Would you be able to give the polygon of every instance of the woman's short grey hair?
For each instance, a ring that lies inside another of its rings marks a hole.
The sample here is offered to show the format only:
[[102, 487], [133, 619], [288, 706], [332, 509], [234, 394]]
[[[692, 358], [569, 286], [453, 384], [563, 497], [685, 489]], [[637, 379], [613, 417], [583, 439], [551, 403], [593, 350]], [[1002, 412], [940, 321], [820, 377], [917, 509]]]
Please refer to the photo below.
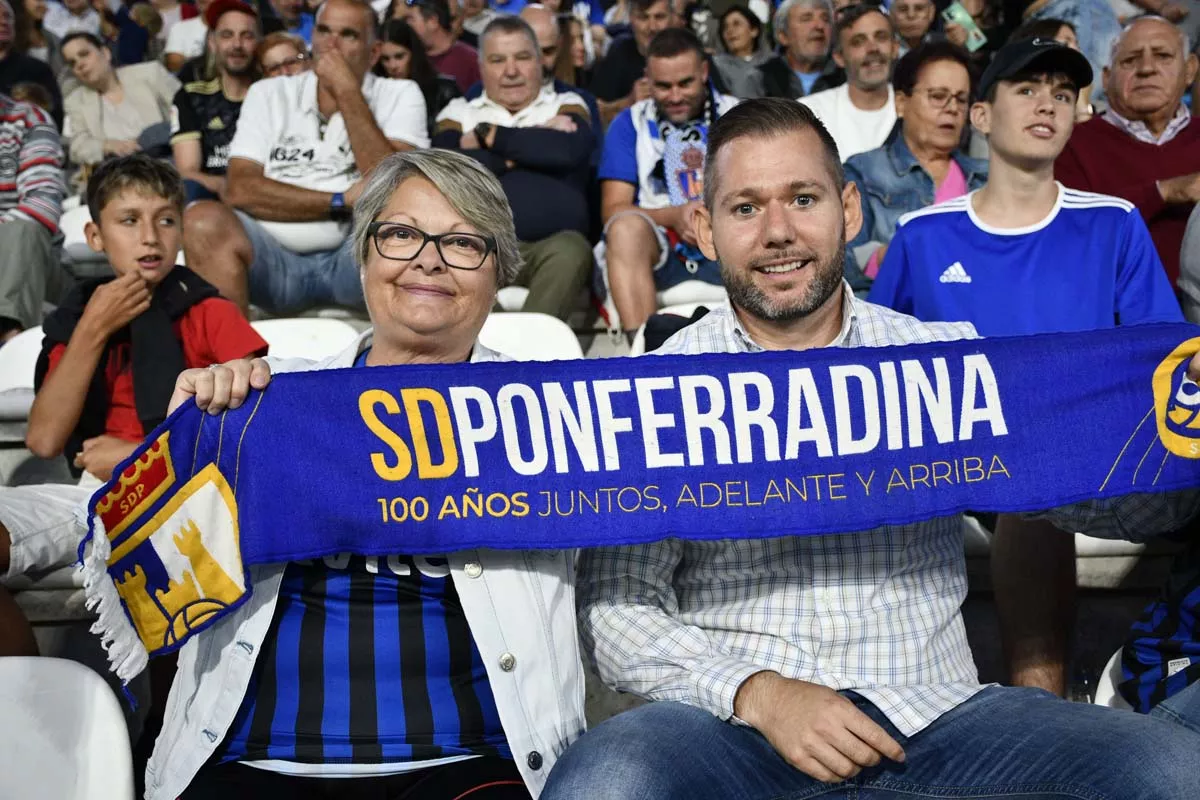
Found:
[[491, 237], [495, 240], [498, 288], [502, 288], [512, 283], [520, 271], [522, 263], [510, 205], [497, 178], [477, 161], [460, 153], [438, 149], [426, 149], [393, 154], [381, 161], [369, 174], [367, 184], [355, 208], [352, 235], [356, 255], [361, 269], [365, 267], [372, 243], [368, 228], [381, 214], [400, 185], [410, 177], [422, 177], [432, 183], [457, 213], [481, 234]]

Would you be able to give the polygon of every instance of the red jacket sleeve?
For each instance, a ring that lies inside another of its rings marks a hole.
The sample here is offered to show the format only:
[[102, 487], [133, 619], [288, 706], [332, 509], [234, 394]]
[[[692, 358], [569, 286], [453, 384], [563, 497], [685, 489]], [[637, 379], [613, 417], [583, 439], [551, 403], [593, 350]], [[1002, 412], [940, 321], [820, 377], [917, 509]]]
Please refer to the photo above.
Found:
[[[1131, 171], [1122, 173], [1129, 175], [1130, 180], [1110, 183], [1093, 179], [1080, 153], [1084, 150], [1077, 137], [1073, 137], [1055, 162], [1055, 176], [1061, 183], [1069, 188], [1118, 196], [1130, 202], [1139, 210], [1147, 224], [1166, 209], [1166, 204], [1158, 190], [1157, 181], [1136, 177]], [[1121, 163], [1118, 168], [1128, 170], [1127, 164]]]
[[187, 367], [200, 367], [253, 356], [264, 355], [268, 347], [266, 341], [257, 333], [232, 302], [221, 298], [208, 298], [190, 309], [181, 321], [180, 335], [184, 346]]

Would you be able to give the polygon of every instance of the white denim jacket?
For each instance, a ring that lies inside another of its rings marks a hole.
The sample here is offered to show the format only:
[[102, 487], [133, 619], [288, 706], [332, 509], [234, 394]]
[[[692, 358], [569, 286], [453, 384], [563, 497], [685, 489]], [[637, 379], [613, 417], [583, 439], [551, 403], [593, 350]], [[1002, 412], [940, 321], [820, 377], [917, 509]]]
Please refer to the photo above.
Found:
[[[452, 577], [492, 687], [499, 715], [517, 765], [532, 795], [537, 798], [555, 761], [584, 730], [584, 674], [579, 654], [575, 612], [574, 551], [497, 551], [480, 549], [449, 554], [448, 559]], [[285, 566], [251, 567], [252, 597], [229, 617], [188, 641], [180, 651], [177, 672], [168, 700], [163, 726], [146, 771], [146, 800], [176, 800], [222, 742], [242, 702], [272, 620]], [[369, 330], [353, 346], [321, 363], [299, 359], [270, 361], [274, 373], [348, 367], [372, 342]], [[503, 361], [503, 356], [476, 344], [471, 361]]]

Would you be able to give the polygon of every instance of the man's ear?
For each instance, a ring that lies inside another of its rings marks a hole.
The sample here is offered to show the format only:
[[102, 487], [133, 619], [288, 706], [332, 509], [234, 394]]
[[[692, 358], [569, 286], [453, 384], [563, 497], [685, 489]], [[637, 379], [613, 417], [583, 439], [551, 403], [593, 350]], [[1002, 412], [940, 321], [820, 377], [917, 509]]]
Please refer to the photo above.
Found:
[[1189, 88], [1194, 85], [1197, 77], [1197, 73], [1200, 68], [1200, 60], [1194, 52], [1188, 55], [1185, 64], [1185, 74], [1187, 81], [1187, 85]]
[[969, 121], [973, 127], [986, 137], [990, 134], [991, 128], [991, 108], [990, 104], [982, 101], [972, 105], [969, 115]]
[[845, 241], [850, 242], [858, 235], [862, 227], [863, 220], [860, 193], [854, 181], [848, 181], [842, 191], [843, 216]]
[[94, 221], [90, 221], [85, 224], [84, 232], [85, 238], [90, 249], [97, 253], [104, 253], [104, 248], [103, 237], [99, 226]]
[[691, 220], [699, 248], [706, 258], [713, 261], [719, 261], [713, 238], [712, 220], [709, 209], [704, 205], [698, 205], [693, 210]]
[[835, 49], [832, 53], [832, 58], [839, 68], [845, 69], [845, 62], [843, 54], [839, 50]]

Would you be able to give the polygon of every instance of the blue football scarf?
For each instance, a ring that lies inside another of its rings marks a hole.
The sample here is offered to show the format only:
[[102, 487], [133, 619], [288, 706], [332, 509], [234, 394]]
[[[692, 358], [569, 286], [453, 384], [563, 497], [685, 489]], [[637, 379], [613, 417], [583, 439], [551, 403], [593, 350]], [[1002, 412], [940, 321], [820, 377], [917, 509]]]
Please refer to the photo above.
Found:
[[85, 585], [116, 672], [126, 681], [145, 666], [147, 654], [164, 654], [232, 612], [251, 592], [249, 567], [337, 554], [439, 554], [471, 548], [563, 548], [636, 544], [672, 537], [700, 540], [826, 534], [914, 522], [965, 511], [1035, 511], [1089, 499], [1200, 487], [1200, 389], [1185, 377], [1187, 362], [1200, 348], [1196, 327], [1150, 325], [1099, 332], [945, 342], [900, 347], [553, 362], [390, 367], [281, 374], [237, 410], [209, 416], [188, 403], [170, 416], [90, 501], [89, 534], [83, 544]]

